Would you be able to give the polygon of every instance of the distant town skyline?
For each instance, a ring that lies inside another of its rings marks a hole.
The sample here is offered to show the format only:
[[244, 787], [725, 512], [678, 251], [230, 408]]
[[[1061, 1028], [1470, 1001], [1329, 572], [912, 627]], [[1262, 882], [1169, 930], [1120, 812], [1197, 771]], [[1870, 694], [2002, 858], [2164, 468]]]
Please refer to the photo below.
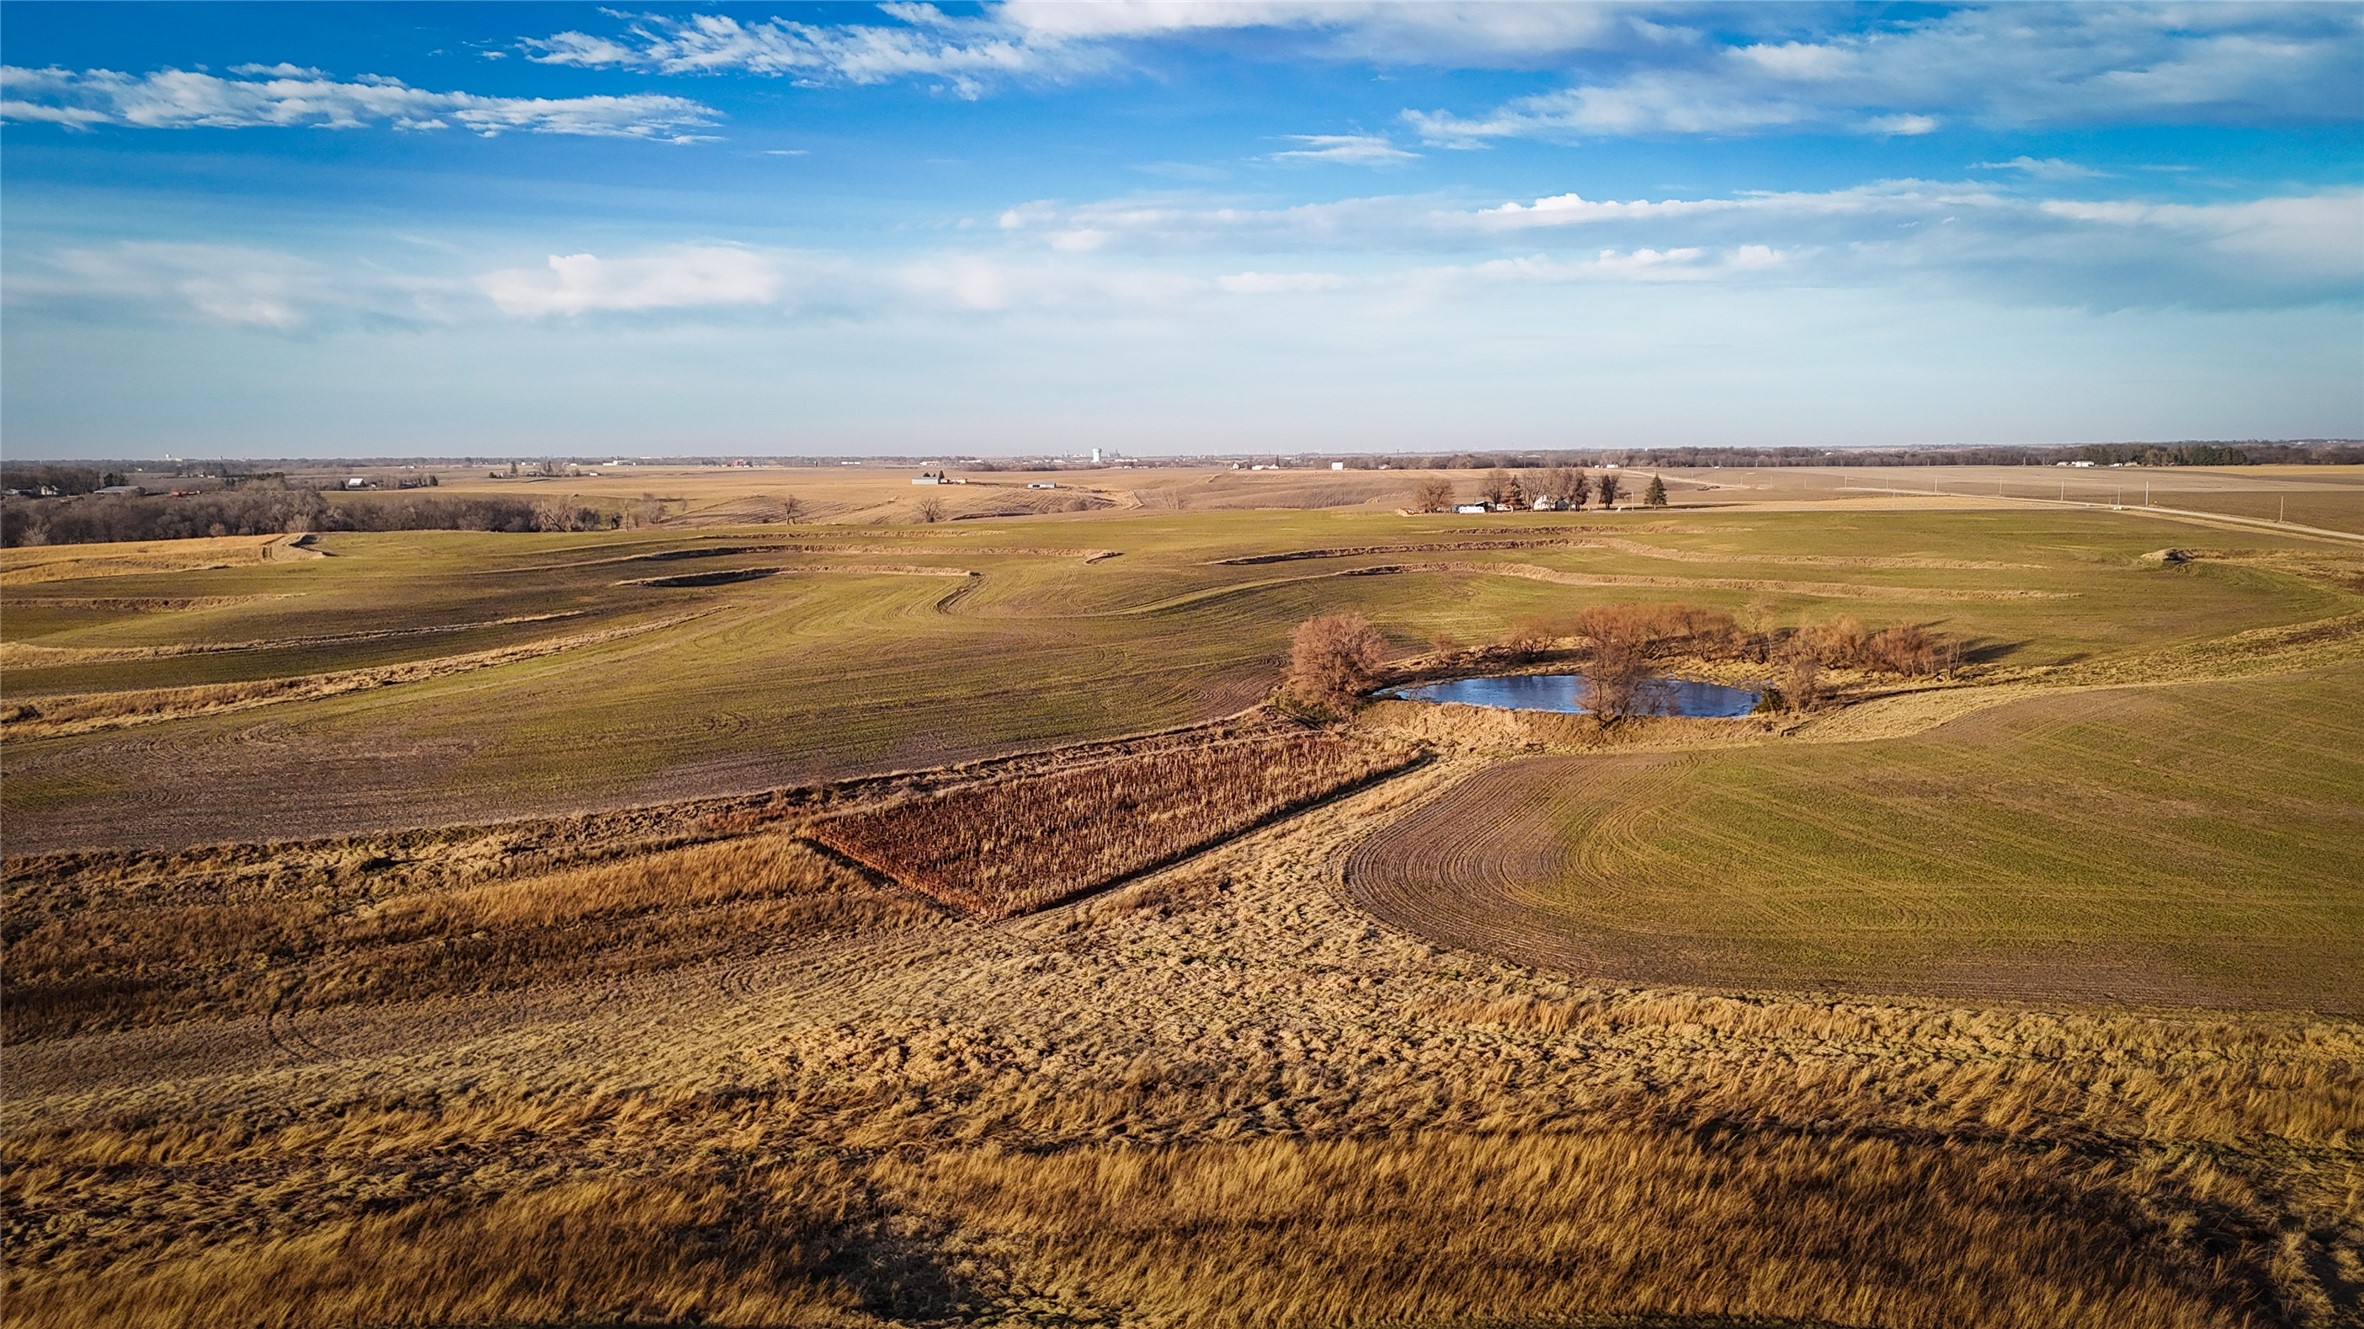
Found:
[[0, 420], [10, 457], [590, 456], [1375, 453], [1726, 446], [1877, 447], [2364, 436], [2364, 6], [1793, 6], [1011, 3], [981, 6], [170, 5], [139, 10], [11, 2], [0, 101]]

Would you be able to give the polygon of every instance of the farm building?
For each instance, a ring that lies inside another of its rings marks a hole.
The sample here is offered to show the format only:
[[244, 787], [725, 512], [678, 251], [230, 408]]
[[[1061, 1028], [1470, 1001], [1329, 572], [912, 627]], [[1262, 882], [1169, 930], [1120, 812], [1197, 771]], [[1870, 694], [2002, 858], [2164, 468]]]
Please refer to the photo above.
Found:
[[1464, 503], [1455, 505], [1454, 512], [1458, 514], [1473, 515], [1482, 515], [1489, 510], [1487, 505], [1483, 503]]
[[947, 483], [942, 472], [925, 472], [911, 481], [915, 485], [937, 485]]

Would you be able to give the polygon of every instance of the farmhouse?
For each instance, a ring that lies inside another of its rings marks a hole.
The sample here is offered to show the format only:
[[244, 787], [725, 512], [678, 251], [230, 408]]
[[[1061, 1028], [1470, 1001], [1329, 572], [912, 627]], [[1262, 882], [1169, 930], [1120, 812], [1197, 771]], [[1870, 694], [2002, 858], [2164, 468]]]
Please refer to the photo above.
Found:
[[1482, 515], [1489, 510], [1487, 505], [1483, 503], [1462, 503], [1455, 506], [1453, 510], [1456, 514], [1473, 515]]

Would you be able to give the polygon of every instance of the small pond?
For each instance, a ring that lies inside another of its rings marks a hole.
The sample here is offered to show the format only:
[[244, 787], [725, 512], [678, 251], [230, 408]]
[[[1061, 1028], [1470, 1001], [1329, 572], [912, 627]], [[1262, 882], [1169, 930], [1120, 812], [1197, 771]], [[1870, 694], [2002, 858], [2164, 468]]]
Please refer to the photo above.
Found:
[[[1418, 701], [1447, 702], [1507, 709], [1583, 713], [1584, 676], [1576, 674], [1527, 674], [1456, 679], [1390, 689], [1384, 696]], [[1685, 679], [1658, 677], [1647, 680], [1635, 709], [1641, 713], [1693, 717], [1735, 717], [1749, 714], [1760, 701], [1760, 692]]]

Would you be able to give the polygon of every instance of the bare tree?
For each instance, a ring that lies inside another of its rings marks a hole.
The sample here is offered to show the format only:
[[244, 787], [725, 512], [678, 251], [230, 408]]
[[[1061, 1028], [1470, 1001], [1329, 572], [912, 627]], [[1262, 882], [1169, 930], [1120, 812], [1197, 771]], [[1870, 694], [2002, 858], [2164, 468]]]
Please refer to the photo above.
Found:
[[1784, 656], [1783, 700], [1791, 711], [1805, 711], [1811, 709], [1820, 698], [1819, 677], [1821, 663], [1815, 650], [1802, 640], [1793, 638]]
[[1582, 697], [1585, 709], [1606, 725], [1640, 711], [1649, 677], [1650, 663], [1647, 649], [1642, 643], [1619, 635], [1595, 641], [1583, 677]]
[[1530, 618], [1515, 625], [1500, 638], [1500, 644], [1513, 655], [1522, 658], [1532, 658], [1548, 652], [1558, 640], [1559, 633], [1552, 624], [1542, 618]]
[[799, 498], [793, 493], [775, 496], [772, 500], [773, 519], [779, 522], [794, 524], [804, 515], [804, 506]]
[[1421, 480], [1416, 486], [1414, 492], [1414, 505], [1418, 511], [1432, 513], [1448, 511], [1453, 505], [1453, 487], [1450, 481], [1441, 477], [1431, 477]]
[[1481, 494], [1488, 503], [1505, 503], [1514, 502], [1518, 489], [1517, 481], [1507, 469], [1495, 468], [1485, 475], [1481, 483]]
[[1300, 703], [1336, 711], [1345, 710], [1374, 682], [1385, 653], [1385, 641], [1365, 618], [1350, 613], [1317, 616], [1300, 624], [1293, 634], [1285, 691]]
[[931, 495], [918, 500], [917, 511], [921, 521], [932, 524], [944, 520], [945, 508], [941, 499]]
[[665, 501], [652, 494], [644, 493], [640, 500], [625, 507], [620, 516], [620, 525], [625, 529], [637, 529], [661, 525], [665, 512]]

